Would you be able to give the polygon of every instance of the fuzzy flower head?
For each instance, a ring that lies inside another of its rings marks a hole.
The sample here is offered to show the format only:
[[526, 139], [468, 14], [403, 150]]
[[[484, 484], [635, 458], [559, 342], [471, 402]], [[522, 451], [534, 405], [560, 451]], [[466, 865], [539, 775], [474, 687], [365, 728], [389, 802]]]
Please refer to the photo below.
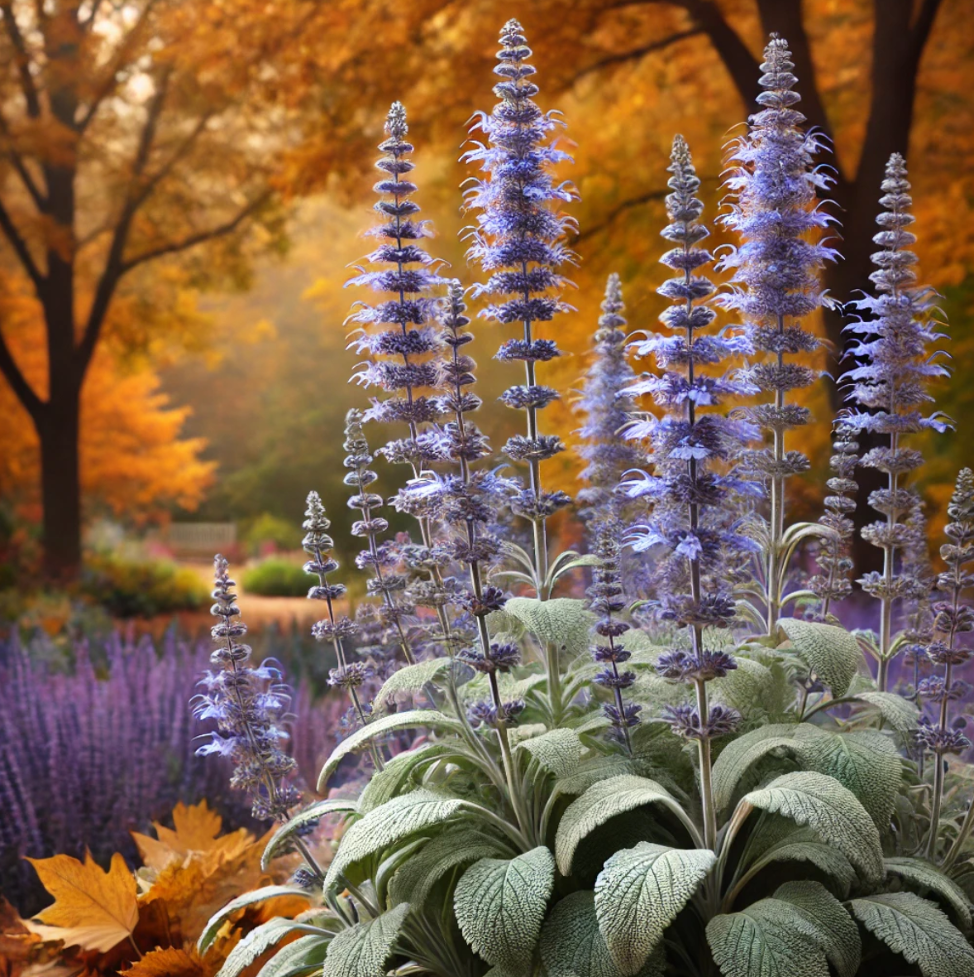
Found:
[[587, 465], [579, 476], [590, 484], [578, 493], [578, 498], [584, 505], [579, 514], [590, 521], [604, 514], [607, 519], [618, 514], [621, 496], [617, 490], [625, 472], [644, 464], [643, 454], [634, 443], [624, 437], [623, 431], [635, 409], [634, 396], [624, 391], [636, 381], [626, 355], [627, 331], [621, 283], [618, 274], [612, 273], [607, 281], [601, 316], [594, 337], [594, 355], [584, 381], [578, 409], [585, 419], [578, 433], [585, 442], [577, 451]]
[[[479, 263], [490, 278], [474, 288], [474, 296], [489, 295], [494, 299], [481, 314], [503, 326], [517, 326], [519, 336], [502, 344], [497, 358], [524, 363], [525, 384], [508, 390], [501, 401], [527, 413], [527, 434], [513, 437], [503, 449], [512, 460], [528, 463], [532, 471], [532, 492], [539, 497], [538, 465], [564, 449], [558, 438], [537, 433], [537, 411], [559, 395], [554, 389], [537, 384], [536, 366], [560, 355], [553, 340], [535, 338], [534, 327], [569, 309], [559, 295], [570, 283], [558, 269], [575, 259], [562, 240], [575, 223], [560, 210], [560, 205], [578, 196], [570, 183], [556, 181], [551, 169], [571, 158], [549, 140], [553, 131], [562, 124], [553, 113], [544, 113], [533, 100], [539, 90], [533, 79], [536, 69], [529, 62], [531, 52], [519, 22], [511, 20], [502, 28], [496, 73], [502, 79], [493, 89], [499, 100], [490, 115], [479, 113], [473, 128], [486, 136], [486, 143], [472, 140], [464, 161], [479, 164], [486, 177], [473, 180], [466, 194], [466, 209], [476, 212], [476, 225], [471, 230], [468, 257]], [[558, 497], [558, 506], [568, 501]]]
[[777, 434], [777, 449], [756, 450], [747, 456], [745, 469], [756, 479], [778, 482], [809, 467], [803, 452], [781, 448], [781, 432], [809, 423], [810, 411], [787, 401], [788, 395], [815, 382], [820, 373], [805, 363], [791, 360], [814, 352], [820, 343], [800, 322], [826, 302], [817, 277], [824, 263], [835, 259], [836, 252], [821, 242], [822, 233], [835, 220], [816, 205], [816, 189], [827, 189], [833, 180], [813, 161], [824, 146], [818, 133], [803, 130], [804, 117], [796, 107], [800, 101], [790, 52], [784, 39], [772, 34], [761, 67], [759, 111], [750, 117], [748, 134], [731, 144], [731, 175], [726, 183], [734, 200], [723, 221], [743, 242], [720, 261], [719, 268], [733, 270], [733, 289], [720, 303], [738, 313], [753, 348], [764, 357], [744, 370], [743, 377], [769, 399], [750, 411], [750, 418], [769, 434]]
[[413, 169], [405, 108], [398, 101], [391, 106], [385, 125], [386, 138], [379, 147], [383, 154], [376, 164], [385, 176], [373, 187], [380, 198], [374, 207], [381, 221], [370, 233], [380, 241], [366, 259], [369, 264], [345, 284], [391, 295], [374, 303], [358, 302], [347, 320], [359, 326], [350, 336], [350, 346], [368, 359], [354, 376], [360, 384], [381, 389], [388, 395], [384, 400], [375, 400], [365, 419], [407, 425], [408, 437], [391, 441], [379, 451], [391, 461], [409, 464], [417, 471], [435, 457], [421, 434], [422, 427], [439, 416], [436, 398], [424, 392], [436, 387], [438, 378], [434, 358], [440, 349], [439, 331], [434, 324], [438, 302], [431, 293], [444, 282], [435, 271], [437, 263], [422, 246], [421, 241], [430, 234], [426, 222], [418, 219], [419, 206], [410, 199], [418, 187], [407, 177]]
[[212, 613], [219, 621], [210, 631], [218, 645], [210, 657], [216, 671], [208, 672], [200, 683], [206, 690], [194, 699], [193, 710], [198, 720], [214, 720], [217, 730], [210, 734], [210, 741], [197, 749], [197, 756], [216, 754], [229, 757], [235, 764], [230, 786], [248, 792], [252, 798], [254, 816], [260, 819], [284, 819], [301, 797], [287, 779], [297, 764], [282, 748], [288, 736], [283, 727], [290, 701], [290, 691], [280, 681], [281, 671], [269, 661], [255, 667], [249, 663], [251, 648], [235, 640], [246, 634], [247, 628], [239, 618], [240, 613], [227, 561], [218, 554], [214, 561], [215, 572]]

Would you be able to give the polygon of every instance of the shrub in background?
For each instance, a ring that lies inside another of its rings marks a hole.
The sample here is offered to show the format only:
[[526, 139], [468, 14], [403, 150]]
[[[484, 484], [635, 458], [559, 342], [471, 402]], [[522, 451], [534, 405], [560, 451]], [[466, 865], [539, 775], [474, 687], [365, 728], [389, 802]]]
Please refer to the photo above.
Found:
[[120, 558], [108, 553], [97, 553], [86, 558], [79, 587], [82, 596], [102, 607], [115, 618], [148, 618], [183, 610], [198, 609], [206, 596], [206, 588], [195, 570], [162, 560], [136, 560]]
[[308, 589], [308, 579], [300, 564], [282, 557], [269, 557], [244, 571], [242, 578], [243, 587], [248, 593], [271, 597], [305, 597]]

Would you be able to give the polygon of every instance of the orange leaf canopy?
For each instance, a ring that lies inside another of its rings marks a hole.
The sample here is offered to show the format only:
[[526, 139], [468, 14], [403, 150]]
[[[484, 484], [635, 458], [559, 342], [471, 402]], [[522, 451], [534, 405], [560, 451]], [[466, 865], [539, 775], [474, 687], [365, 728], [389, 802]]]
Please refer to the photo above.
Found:
[[55, 899], [55, 903], [26, 924], [34, 932], [46, 939], [61, 940], [67, 945], [104, 953], [131, 936], [138, 922], [138, 908], [135, 879], [120, 854], [114, 854], [107, 873], [86, 853], [84, 863], [63, 854], [44, 859], [29, 859], [46, 889]]

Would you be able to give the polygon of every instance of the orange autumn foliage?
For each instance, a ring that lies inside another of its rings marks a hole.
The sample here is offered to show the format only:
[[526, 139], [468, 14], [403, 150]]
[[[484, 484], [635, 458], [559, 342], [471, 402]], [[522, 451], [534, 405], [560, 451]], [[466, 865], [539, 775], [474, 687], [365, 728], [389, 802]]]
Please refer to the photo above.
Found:
[[[140, 977], [213, 977], [241, 938], [257, 926], [276, 916], [294, 917], [308, 908], [309, 897], [286, 895], [254, 903], [223, 924], [205, 957], [198, 956], [196, 942], [210, 918], [234, 897], [264, 885], [283, 881], [293, 867], [290, 859], [277, 859], [271, 871], [265, 873], [259, 862], [268, 837], [258, 839], [244, 829], [221, 835], [222, 819], [203, 802], [193, 806], [178, 805], [173, 813], [174, 829], [155, 824], [156, 837], [132, 833], [145, 864], [134, 876], [117, 853], [106, 873], [88, 855], [84, 862], [62, 855], [31, 861], [55, 902], [34, 920], [22, 921], [9, 909], [0, 915], [0, 952], [0, 969], [1, 977], [27, 977], [29, 965], [51, 957], [56, 944], [62, 945], [61, 958], [70, 973], [84, 977], [107, 977], [118, 973]], [[244, 972], [249, 977], [260, 969], [262, 957]], [[59, 968], [44, 972], [60, 977]]]

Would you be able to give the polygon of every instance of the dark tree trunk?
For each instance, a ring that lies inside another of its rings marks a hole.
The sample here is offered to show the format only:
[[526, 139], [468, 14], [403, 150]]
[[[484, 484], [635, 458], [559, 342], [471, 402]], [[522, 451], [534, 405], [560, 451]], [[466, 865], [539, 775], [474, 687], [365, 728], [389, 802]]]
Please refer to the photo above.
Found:
[[79, 449], [80, 389], [61, 389], [50, 399], [37, 423], [41, 460], [41, 488], [43, 511], [43, 532], [45, 571], [50, 578], [57, 580], [70, 579], [78, 573], [81, 561], [81, 499]]

